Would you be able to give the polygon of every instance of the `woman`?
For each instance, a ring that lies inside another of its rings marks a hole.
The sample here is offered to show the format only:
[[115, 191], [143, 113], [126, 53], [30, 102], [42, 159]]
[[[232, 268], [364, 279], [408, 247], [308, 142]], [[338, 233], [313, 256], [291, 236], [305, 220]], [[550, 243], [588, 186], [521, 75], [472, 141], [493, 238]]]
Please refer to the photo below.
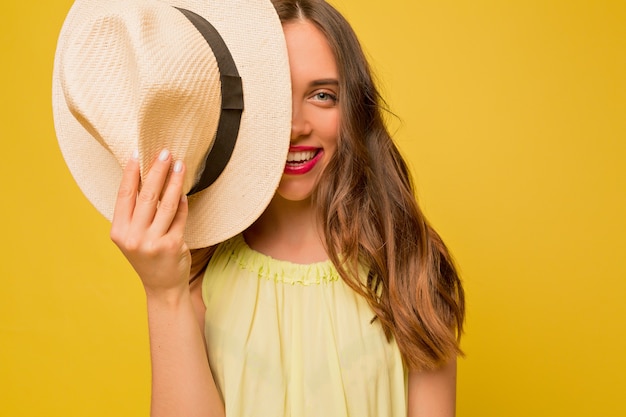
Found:
[[[456, 358], [464, 314], [463, 288], [444, 244], [423, 217], [415, 200], [408, 170], [384, 126], [381, 114], [381, 102], [360, 46], [348, 23], [328, 4], [320, 0], [272, 0], [283, 24], [291, 71], [293, 100], [291, 146], [280, 185], [268, 208], [254, 224], [242, 234], [215, 247], [194, 251], [193, 257], [182, 239], [188, 203], [181, 190], [185, 166], [163, 149], [136, 197], [139, 186], [138, 160], [132, 159], [125, 168], [110, 234], [141, 277], [147, 296], [153, 377], [152, 416], [260, 415], [454, 416], [455, 404]], [[161, 195], [161, 202], [143, 198], [141, 194]], [[166, 182], [171, 164], [174, 171]]]

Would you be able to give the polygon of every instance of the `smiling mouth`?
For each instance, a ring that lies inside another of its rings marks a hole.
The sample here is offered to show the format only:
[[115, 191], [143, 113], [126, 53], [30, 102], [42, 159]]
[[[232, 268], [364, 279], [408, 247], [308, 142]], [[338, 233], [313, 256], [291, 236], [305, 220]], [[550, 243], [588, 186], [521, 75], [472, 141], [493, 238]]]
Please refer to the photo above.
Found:
[[305, 147], [307, 148], [302, 147], [298, 149], [294, 147], [288, 153], [284, 171], [285, 174], [292, 175], [300, 175], [305, 174], [312, 170], [321, 159], [324, 152], [322, 148], [313, 148]]
[[286, 160], [287, 165], [296, 166], [310, 161], [316, 156], [319, 151], [319, 149], [315, 150], [304, 151], [294, 152], [289, 152], [287, 156], [287, 162]]

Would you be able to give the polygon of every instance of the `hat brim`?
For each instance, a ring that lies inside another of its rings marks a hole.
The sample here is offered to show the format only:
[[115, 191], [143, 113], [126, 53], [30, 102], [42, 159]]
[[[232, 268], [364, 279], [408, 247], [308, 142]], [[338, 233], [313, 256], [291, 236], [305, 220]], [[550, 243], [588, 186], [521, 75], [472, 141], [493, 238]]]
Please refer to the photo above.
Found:
[[[283, 172], [289, 145], [291, 124], [291, 89], [287, 51], [281, 23], [270, 1], [261, 0], [164, 1], [172, 6], [190, 10], [210, 21], [227, 44], [242, 79], [245, 105], [238, 136], [230, 161], [218, 179], [208, 188], [190, 197], [189, 212], [185, 235], [186, 244], [192, 249], [206, 247], [223, 241], [245, 230], [261, 215], [274, 195]], [[55, 127], [62, 154], [79, 187], [89, 200], [107, 219], [111, 220], [123, 169], [116, 158], [96, 140], [75, 118], [69, 110], [61, 86], [58, 62], [60, 53], [68, 38], [68, 32], [86, 15], [92, 13], [100, 0], [80, 0], [75, 2], [68, 14], [59, 37], [53, 75], [53, 107]]]

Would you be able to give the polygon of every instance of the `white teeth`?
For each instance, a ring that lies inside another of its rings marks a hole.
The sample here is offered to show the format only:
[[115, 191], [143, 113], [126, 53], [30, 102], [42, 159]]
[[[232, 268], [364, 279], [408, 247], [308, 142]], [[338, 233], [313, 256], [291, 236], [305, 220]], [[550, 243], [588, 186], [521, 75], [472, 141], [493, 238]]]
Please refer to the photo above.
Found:
[[289, 152], [287, 158], [287, 162], [290, 163], [295, 163], [304, 162], [310, 160], [315, 156], [316, 152], [314, 151], [303, 151], [301, 152]]

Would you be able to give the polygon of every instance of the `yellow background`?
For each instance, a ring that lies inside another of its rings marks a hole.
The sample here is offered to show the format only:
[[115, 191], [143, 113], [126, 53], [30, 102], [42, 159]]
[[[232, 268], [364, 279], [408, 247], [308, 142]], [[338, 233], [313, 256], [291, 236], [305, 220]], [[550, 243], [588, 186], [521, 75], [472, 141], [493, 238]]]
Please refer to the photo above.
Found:
[[[458, 416], [626, 416], [626, 67], [626, 1], [522, 0], [510, 1], [336, 0], [362, 39], [396, 119], [390, 121], [415, 174], [420, 202], [455, 254], [464, 278], [468, 303], [467, 333], [462, 344], [468, 356], [459, 363]], [[0, 416], [140, 416], [149, 413], [149, 363], [144, 300], [140, 284], [108, 238], [108, 225], [81, 194], [65, 166], [56, 144], [51, 112], [51, 75], [56, 38], [71, 0], [52, 0], [36, 2], [3, 2], [0, 20], [2, 89], [0, 105], [2, 245], [0, 303]]]

